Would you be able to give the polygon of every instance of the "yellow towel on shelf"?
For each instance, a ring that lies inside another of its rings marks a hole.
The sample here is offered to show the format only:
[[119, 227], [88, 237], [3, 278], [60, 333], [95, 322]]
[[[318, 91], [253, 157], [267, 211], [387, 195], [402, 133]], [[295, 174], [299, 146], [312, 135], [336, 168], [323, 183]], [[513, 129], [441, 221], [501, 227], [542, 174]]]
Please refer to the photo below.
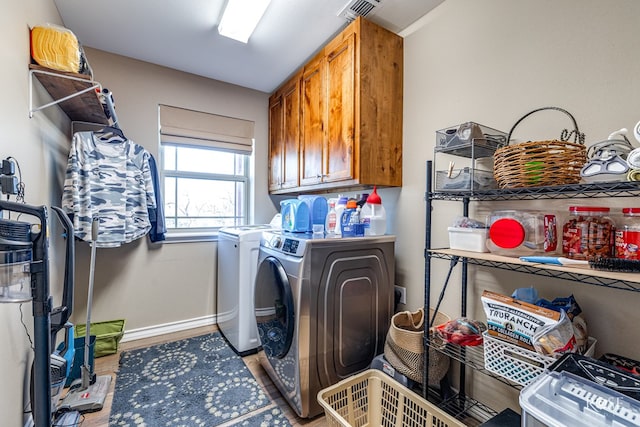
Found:
[[82, 66], [82, 56], [81, 47], [75, 35], [68, 29], [60, 26], [49, 24], [33, 27], [31, 31], [31, 56], [39, 65], [56, 70], [79, 73]]

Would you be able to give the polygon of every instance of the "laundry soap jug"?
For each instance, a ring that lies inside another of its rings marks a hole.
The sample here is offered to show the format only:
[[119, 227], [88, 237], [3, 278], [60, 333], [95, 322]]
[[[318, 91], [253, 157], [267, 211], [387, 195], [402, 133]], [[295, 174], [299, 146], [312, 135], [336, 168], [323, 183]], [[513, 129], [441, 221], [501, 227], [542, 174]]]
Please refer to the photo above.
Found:
[[376, 185], [371, 193], [368, 197], [362, 209], [362, 216], [361, 221], [364, 223], [366, 236], [373, 236], [384, 235], [386, 232], [386, 211], [376, 190]]
[[281, 208], [281, 212], [282, 230], [290, 232], [307, 232], [311, 227], [311, 218], [309, 209], [309, 205], [302, 200], [298, 199], [287, 199], [280, 202]]
[[341, 225], [342, 237], [350, 237], [363, 236], [363, 226], [360, 222], [360, 209], [357, 205], [356, 200], [350, 200], [347, 202], [346, 209], [342, 213], [341, 221]]
[[336, 205], [335, 209], [336, 213], [336, 217], [335, 234], [338, 237], [342, 235], [342, 214], [346, 208], [346, 206], [348, 199], [347, 197], [340, 196]]

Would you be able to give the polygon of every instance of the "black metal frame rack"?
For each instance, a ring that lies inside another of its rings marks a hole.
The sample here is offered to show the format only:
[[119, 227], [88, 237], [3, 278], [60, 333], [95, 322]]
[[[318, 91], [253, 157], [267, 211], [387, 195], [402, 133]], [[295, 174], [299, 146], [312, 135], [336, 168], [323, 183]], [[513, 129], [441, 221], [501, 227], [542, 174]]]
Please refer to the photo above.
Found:
[[[640, 182], [617, 182], [492, 190], [475, 190], [450, 192], [434, 190], [433, 162], [429, 160], [426, 164], [426, 194], [425, 232], [424, 309], [427, 314], [431, 306], [431, 259], [450, 260], [448, 275], [460, 264], [462, 288], [460, 316], [466, 316], [467, 304], [468, 266], [474, 265], [575, 281], [585, 284], [600, 286], [636, 292], [640, 292], [640, 274], [606, 272], [594, 270], [580, 270], [559, 266], [523, 263], [519, 259], [480, 253], [451, 250], [444, 248], [432, 248], [431, 233], [433, 202], [440, 200], [461, 202], [464, 217], [469, 215], [469, 206], [471, 201], [529, 200], [548, 199], [562, 199], [620, 197], [632, 197], [640, 195]], [[519, 390], [522, 386], [486, 370], [484, 363], [484, 355], [482, 347], [463, 347], [448, 343], [445, 347], [431, 346], [427, 327], [425, 327], [424, 342], [424, 367], [429, 366], [429, 348], [434, 348], [460, 363], [459, 381], [457, 395], [444, 401], [435, 393], [429, 391], [428, 387], [423, 387], [423, 397], [435, 402], [459, 419], [467, 421], [472, 418], [481, 422], [496, 414], [492, 409], [466, 395], [465, 384], [467, 367], [488, 375]], [[429, 384], [428, 369], [424, 369], [423, 384]], [[446, 281], [441, 291], [443, 297], [447, 286]]]

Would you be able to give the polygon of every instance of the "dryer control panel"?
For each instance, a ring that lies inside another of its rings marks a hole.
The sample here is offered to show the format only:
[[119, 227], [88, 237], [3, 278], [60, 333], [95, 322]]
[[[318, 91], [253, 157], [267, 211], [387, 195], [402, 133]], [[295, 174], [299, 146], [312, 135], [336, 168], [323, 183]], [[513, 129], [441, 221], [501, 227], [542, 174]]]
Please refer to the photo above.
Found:
[[261, 246], [287, 254], [298, 257], [303, 257], [306, 247], [306, 239], [303, 237], [292, 236], [291, 234], [277, 231], [271, 231], [262, 233]]

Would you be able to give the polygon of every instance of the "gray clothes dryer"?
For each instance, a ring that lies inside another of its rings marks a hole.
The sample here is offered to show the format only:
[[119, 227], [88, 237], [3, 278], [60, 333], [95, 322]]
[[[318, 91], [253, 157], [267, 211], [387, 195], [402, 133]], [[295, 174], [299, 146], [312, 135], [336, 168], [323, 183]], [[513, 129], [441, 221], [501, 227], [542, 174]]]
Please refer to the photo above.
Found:
[[313, 417], [323, 412], [316, 399], [318, 391], [367, 368], [375, 356], [383, 353], [385, 339], [393, 312], [394, 268], [394, 236], [318, 239], [309, 234], [289, 233], [265, 231], [261, 240], [255, 284], [255, 310], [257, 326], [262, 348], [259, 354], [261, 363], [280, 391], [298, 415], [302, 417]]

